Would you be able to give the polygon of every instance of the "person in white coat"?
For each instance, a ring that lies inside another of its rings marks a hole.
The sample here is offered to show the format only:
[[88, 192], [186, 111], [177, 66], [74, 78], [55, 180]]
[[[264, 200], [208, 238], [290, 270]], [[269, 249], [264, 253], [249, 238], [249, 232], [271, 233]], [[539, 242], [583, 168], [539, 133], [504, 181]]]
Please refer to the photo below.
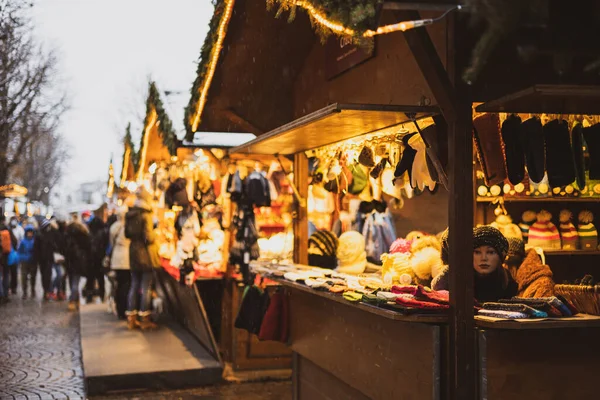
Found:
[[127, 300], [131, 282], [129, 250], [130, 246], [130, 240], [125, 237], [125, 216], [128, 211], [128, 207], [124, 205], [117, 209], [117, 221], [110, 226], [109, 235], [110, 244], [112, 249], [111, 260], [111, 269], [115, 272], [117, 285], [115, 299], [118, 317], [121, 319], [126, 319]]

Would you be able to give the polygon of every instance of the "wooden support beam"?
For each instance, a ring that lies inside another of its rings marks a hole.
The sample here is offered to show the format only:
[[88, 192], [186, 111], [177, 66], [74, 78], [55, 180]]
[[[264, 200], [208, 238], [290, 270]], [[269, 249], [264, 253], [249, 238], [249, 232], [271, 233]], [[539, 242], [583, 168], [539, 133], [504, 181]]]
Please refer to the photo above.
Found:
[[[443, 65], [427, 31], [424, 27], [419, 29], [414, 29], [404, 32], [404, 36], [409, 47], [432, 92], [437, 104], [440, 108], [446, 120], [450, 123], [454, 121], [457, 117], [456, 103], [457, 104], [455, 91], [447, 72]], [[420, 15], [417, 11], [402, 10], [393, 12], [398, 21], [405, 21], [422, 19]]]
[[299, 264], [308, 265], [308, 213], [306, 203], [308, 196], [308, 159], [303, 152], [294, 155], [294, 162], [293, 166], [294, 182], [300, 198], [304, 199], [303, 204], [296, 198], [294, 202], [295, 210], [295, 214], [293, 220], [294, 242], [294, 262]]
[[238, 114], [238, 113], [231, 109], [226, 109], [224, 110], [220, 110], [219, 113], [228, 120], [236, 125], [246, 132], [248, 133], [252, 133], [258, 136], [265, 132], [254, 125]]
[[[436, 101], [449, 125], [448, 147], [449, 151], [449, 180], [450, 192], [448, 208], [449, 221], [450, 307], [450, 323], [448, 387], [450, 399], [474, 399], [477, 392], [476, 382], [475, 337], [473, 314], [473, 282], [472, 253], [473, 202], [472, 161], [473, 147], [472, 138], [471, 101], [468, 88], [464, 87], [459, 77], [451, 76], [445, 69], [426, 29], [407, 30], [404, 34], [406, 41], [430, 88]], [[456, 25], [451, 23], [447, 32], [449, 48], [447, 50], [451, 55], [448, 70], [454, 75], [460, 70], [456, 63], [462, 59], [454, 52], [459, 48], [459, 35], [455, 34]], [[417, 20], [422, 18], [418, 12], [401, 10], [394, 13], [398, 20]], [[461, 86], [459, 90], [452, 82]]]

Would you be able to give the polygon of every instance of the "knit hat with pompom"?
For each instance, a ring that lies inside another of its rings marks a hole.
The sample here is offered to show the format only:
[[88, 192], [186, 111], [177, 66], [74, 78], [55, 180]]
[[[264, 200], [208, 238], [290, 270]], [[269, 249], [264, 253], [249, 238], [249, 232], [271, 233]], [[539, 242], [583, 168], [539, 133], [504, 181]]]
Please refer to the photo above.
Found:
[[537, 216], [536, 211], [529, 210], [522, 213], [521, 221], [518, 225], [522, 233], [523, 240], [527, 243], [528, 239], [529, 230], [531, 226], [535, 223]]
[[389, 253], [393, 254], [396, 253], [409, 253], [411, 248], [412, 242], [412, 240], [408, 240], [403, 238], [397, 238], [391, 245], [389, 251]]
[[572, 212], [568, 210], [562, 210], [559, 215], [559, 222], [560, 220], [559, 228], [562, 244], [562, 249], [567, 250], [574, 250], [579, 248], [579, 236], [577, 230], [572, 222]]
[[537, 215], [537, 221], [533, 224], [529, 230], [528, 244], [532, 247], [539, 247], [545, 250], [561, 250], [561, 244], [560, 237], [557, 227], [551, 222], [552, 214], [545, 210], [541, 210]]
[[598, 246], [598, 236], [596, 228], [594, 224], [592, 223], [593, 219], [593, 215], [591, 211], [585, 210], [580, 212], [578, 217], [579, 223], [577, 229], [580, 241], [581, 249], [586, 250], [596, 250]]

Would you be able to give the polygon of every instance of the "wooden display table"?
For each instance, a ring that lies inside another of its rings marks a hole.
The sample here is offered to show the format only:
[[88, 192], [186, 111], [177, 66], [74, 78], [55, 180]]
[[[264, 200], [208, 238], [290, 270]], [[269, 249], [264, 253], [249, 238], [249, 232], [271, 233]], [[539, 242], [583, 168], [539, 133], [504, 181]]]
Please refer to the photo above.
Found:
[[286, 288], [290, 302], [290, 346], [294, 352], [293, 375], [294, 399], [439, 399], [441, 394], [442, 339], [445, 335], [447, 317], [443, 316], [405, 316], [399, 313], [363, 304], [350, 303], [338, 295], [313, 290], [305, 286], [284, 280], [277, 279]]

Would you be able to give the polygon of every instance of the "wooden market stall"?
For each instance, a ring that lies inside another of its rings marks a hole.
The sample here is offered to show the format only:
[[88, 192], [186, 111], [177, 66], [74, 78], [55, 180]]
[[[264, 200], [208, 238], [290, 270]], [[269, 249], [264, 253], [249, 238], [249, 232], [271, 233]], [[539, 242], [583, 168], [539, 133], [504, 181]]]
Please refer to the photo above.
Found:
[[[296, 398], [318, 398], [319, 394], [335, 398], [383, 398], [392, 395], [419, 398], [547, 398], [555, 396], [578, 398], [594, 396], [593, 375], [598, 373], [597, 319], [584, 317], [574, 320], [530, 322], [491, 322], [473, 318], [472, 227], [477, 223], [490, 221], [485, 200], [477, 201], [474, 190], [472, 126], [473, 104], [486, 103], [477, 111], [570, 114], [599, 114], [600, 106], [596, 92], [600, 79], [592, 72], [598, 47], [589, 41], [597, 30], [593, 12], [583, 16], [587, 23], [575, 22], [582, 8], [595, 9], [590, 1], [578, 8], [544, 2], [542, 16], [546, 24], [527, 24], [528, 13], [519, 14], [518, 21], [500, 32], [486, 14], [478, 16], [487, 24], [470, 31], [464, 14], [452, 14], [423, 28], [374, 37], [373, 51], [336, 65], [335, 38], [323, 46], [312, 32], [303, 10], [289, 26], [258, 3], [239, 0], [218, 2], [225, 17], [219, 25], [233, 32], [215, 44], [224, 48], [217, 65], [205, 63], [196, 88], [198, 95], [190, 104], [187, 117], [206, 130], [233, 130], [245, 125], [262, 136], [232, 152], [294, 155], [294, 178], [301, 199], [307, 197], [307, 160], [302, 151], [376, 130], [370, 123], [392, 113], [397, 104], [435, 104], [448, 124], [449, 192], [421, 198], [406, 208], [414, 216], [421, 210], [436, 210], [447, 204], [443, 219], [450, 228], [450, 311], [445, 319], [413, 319], [343, 302], [338, 298], [282, 281], [290, 293], [291, 319], [290, 346], [294, 353], [294, 391]], [[379, 25], [439, 17], [444, 12], [456, 8], [457, 1], [385, 1], [379, 13]], [[300, 206], [295, 222], [295, 262], [307, 264], [307, 214]], [[558, 272], [559, 264], [578, 264], [578, 272], [592, 272], [596, 254], [548, 254], [549, 259], [557, 258], [555, 276], [567, 276]], [[390, 357], [380, 360], [381, 350], [397, 346], [415, 363], [419, 374]], [[521, 41], [534, 31], [532, 42], [543, 50], [523, 58]], [[535, 88], [501, 99], [505, 95], [539, 83], [549, 84], [541, 91]], [[547, 30], [566, 39], [555, 45], [546, 39]], [[327, 135], [322, 134], [329, 118], [336, 129]], [[343, 120], [353, 114], [357, 120], [344, 125]], [[324, 6], [316, 2], [306, 2], [322, 11]], [[250, 58], [260, 67], [248, 68]], [[241, 73], [254, 79], [237, 80]], [[389, 341], [394, 334], [406, 339]], [[552, 343], [570, 343], [557, 349]], [[364, 126], [353, 130], [359, 120]], [[363, 104], [361, 111], [351, 104]], [[429, 219], [421, 214], [418, 222]], [[561, 203], [557, 199], [541, 201]], [[480, 9], [465, 10], [476, 14]], [[495, 11], [505, 16], [501, 7]]]

